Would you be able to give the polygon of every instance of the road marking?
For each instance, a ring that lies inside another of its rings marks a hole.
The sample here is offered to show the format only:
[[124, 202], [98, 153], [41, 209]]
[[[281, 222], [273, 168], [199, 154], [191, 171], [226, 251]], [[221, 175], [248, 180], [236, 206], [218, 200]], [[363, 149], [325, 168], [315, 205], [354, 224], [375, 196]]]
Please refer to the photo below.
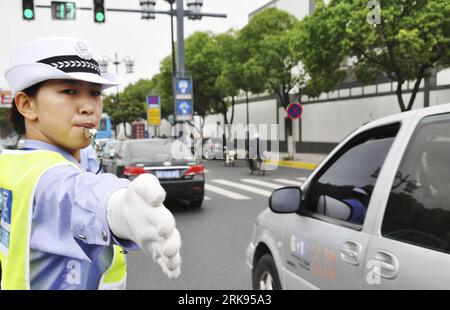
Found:
[[276, 182], [282, 183], [290, 185], [299, 186], [303, 183], [301, 182], [292, 180], [284, 179], [272, 179]]
[[250, 197], [236, 193], [217, 187], [213, 185], [207, 184], [205, 184], [205, 189], [212, 192], [225, 196], [229, 198], [238, 200], [251, 199]]
[[207, 196], [204, 196], [204, 200], [208, 200], [207, 201], [211, 200], [211, 198]]
[[300, 177], [296, 178], [297, 180], [304, 181], [308, 178], [305, 177]]
[[284, 187], [284, 185], [268, 182], [255, 179], [241, 179], [241, 181], [248, 183], [249, 183], [262, 186], [268, 187], [273, 189], [277, 189], [283, 187]]
[[256, 188], [240, 183], [230, 181], [222, 179], [214, 179], [212, 181], [217, 183], [233, 187], [243, 190], [258, 194], [264, 196], [268, 197], [270, 196], [272, 192]]

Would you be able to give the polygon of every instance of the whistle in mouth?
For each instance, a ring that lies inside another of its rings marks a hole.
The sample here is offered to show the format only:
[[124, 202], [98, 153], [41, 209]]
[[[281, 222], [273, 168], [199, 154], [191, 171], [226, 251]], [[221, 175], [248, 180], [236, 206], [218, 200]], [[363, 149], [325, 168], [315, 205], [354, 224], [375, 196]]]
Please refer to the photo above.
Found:
[[86, 128], [85, 131], [85, 136], [90, 139], [94, 139], [95, 138], [97, 134], [97, 130], [93, 128], [90, 129]]

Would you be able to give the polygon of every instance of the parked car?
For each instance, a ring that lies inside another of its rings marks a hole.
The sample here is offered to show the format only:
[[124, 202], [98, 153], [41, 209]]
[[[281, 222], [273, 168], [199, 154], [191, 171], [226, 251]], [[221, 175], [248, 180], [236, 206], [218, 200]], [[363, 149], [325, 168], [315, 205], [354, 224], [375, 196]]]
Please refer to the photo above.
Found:
[[366, 124], [346, 137], [311, 174], [301, 187], [288, 187], [274, 191], [269, 200], [269, 207], [258, 216], [247, 252], [247, 263], [251, 267], [253, 287], [259, 289], [450, 289], [450, 103], [394, 115]]
[[121, 143], [113, 158], [104, 160], [105, 170], [118, 176], [127, 178], [132, 180], [142, 173], [152, 173], [157, 177], [167, 194], [166, 199], [181, 199], [188, 202], [190, 206], [196, 208], [201, 206], [204, 198], [204, 187], [205, 183], [204, 166], [199, 163], [191, 152], [189, 146], [184, 145], [180, 140], [166, 139], [137, 139], [135, 140], [126, 140]]
[[122, 142], [121, 140], [109, 139], [105, 141], [104, 141], [102, 149], [104, 159], [105, 158], [110, 159], [114, 158], [114, 157]]
[[1, 140], [1, 147], [5, 149], [17, 149], [19, 142], [21, 142], [18, 135], [16, 134], [10, 134], [9, 136], [4, 139]]

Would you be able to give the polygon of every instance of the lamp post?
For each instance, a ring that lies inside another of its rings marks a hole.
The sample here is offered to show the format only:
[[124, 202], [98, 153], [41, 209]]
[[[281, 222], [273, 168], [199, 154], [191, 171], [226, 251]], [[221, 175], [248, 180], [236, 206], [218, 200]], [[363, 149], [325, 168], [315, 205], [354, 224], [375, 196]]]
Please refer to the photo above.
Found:
[[140, 4], [144, 12], [142, 12], [141, 20], [142, 19], [155, 19], [154, 9], [156, 2], [156, 0], [140, 0]]
[[201, 12], [201, 8], [203, 5], [203, 0], [187, 0], [187, 5], [191, 12], [192, 12], [197, 15], [192, 15], [187, 18], [194, 20], [203, 18], [202, 17]]
[[[128, 55], [119, 60], [118, 53], [115, 53], [115, 56], [113, 60], [110, 57], [103, 55], [101, 60], [99, 61], [99, 65], [102, 73], [106, 73], [107, 72], [108, 64], [111, 63], [115, 65], [115, 71], [117, 75], [118, 73], [118, 66], [122, 63], [124, 63], [126, 67], [126, 73], [134, 73], [134, 60], [131, 59]], [[117, 86], [117, 97], [119, 90], [119, 86]]]
[[[141, 13], [144, 19], [153, 19], [155, 14], [165, 14], [171, 16], [172, 51], [172, 67], [173, 81], [180, 79], [187, 78], [185, 75], [184, 50], [184, 17], [188, 17], [190, 19], [200, 19], [204, 16], [209, 17], [216, 17], [227, 18], [226, 14], [204, 13], [201, 12], [201, 8], [203, 4], [203, 0], [187, 0], [187, 3], [189, 10], [184, 10], [183, 1], [185, 0], [164, 0], [170, 4], [170, 11], [158, 11], [154, 9], [156, 0], [140, 0], [142, 10], [139, 11], [135, 10], [109, 9], [110, 11], [133, 12]], [[174, 58], [173, 23], [173, 17], [176, 16], [177, 32], [176, 62]], [[175, 125], [177, 122], [177, 114], [176, 101], [177, 94], [175, 85], [173, 85], [174, 109], [174, 113]], [[184, 105], [185, 108], [188, 103], [188, 99], [191, 104], [189, 109], [183, 108], [184, 111], [193, 111], [193, 103], [191, 98], [184, 98], [184, 101], [180, 100], [179, 103]], [[193, 112], [189, 115], [182, 115], [184, 116], [182, 121], [186, 121], [189, 117], [193, 117]], [[193, 92], [192, 87], [190, 87], [191, 95]], [[173, 4], [175, 4], [175, 10], [173, 10]]]
[[170, 9], [171, 15], [170, 13], [171, 21], [171, 47], [172, 65], [172, 81], [175, 76], [175, 69], [176, 65], [175, 60], [175, 47], [174, 38], [173, 19], [173, 15], [174, 17], [173, 10], [173, 5], [175, 2], [175, 0], [164, 0], [170, 4]]
[[[130, 73], [129, 74], [134, 72], [134, 60], [131, 59], [128, 55], [119, 60], [118, 53], [115, 53], [115, 55], [114, 59], [111, 59], [110, 57], [103, 55], [99, 62], [100, 69], [102, 73], [106, 73], [108, 68], [108, 64], [111, 63], [115, 65], [115, 71], [117, 75], [118, 73], [118, 66], [122, 63], [124, 63], [126, 68], [126, 73]], [[119, 101], [119, 86], [116, 86], [116, 94], [115, 103], [117, 104]], [[126, 134], [126, 124], [125, 126], [125, 136]]]

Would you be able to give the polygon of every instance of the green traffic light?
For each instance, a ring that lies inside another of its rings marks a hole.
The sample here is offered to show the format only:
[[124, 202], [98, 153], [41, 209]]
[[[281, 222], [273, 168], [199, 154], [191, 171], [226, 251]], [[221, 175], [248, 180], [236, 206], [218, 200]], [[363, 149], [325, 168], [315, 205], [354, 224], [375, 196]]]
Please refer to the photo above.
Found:
[[32, 19], [34, 17], [34, 13], [33, 10], [29, 9], [25, 9], [23, 13], [25, 18], [28, 19]]
[[98, 22], [104, 22], [105, 18], [105, 17], [104, 13], [100, 12], [97, 12], [95, 15], [95, 20]]

